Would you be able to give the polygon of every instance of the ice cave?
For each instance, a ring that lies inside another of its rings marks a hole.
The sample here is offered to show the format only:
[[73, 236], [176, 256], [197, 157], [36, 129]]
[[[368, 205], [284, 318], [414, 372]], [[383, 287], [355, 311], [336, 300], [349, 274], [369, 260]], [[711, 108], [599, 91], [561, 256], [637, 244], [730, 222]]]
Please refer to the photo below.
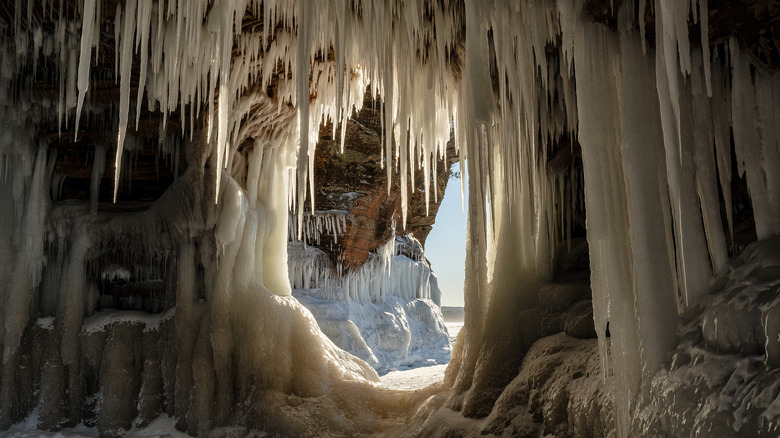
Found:
[[[780, 3], [751, 0], [2, 0], [0, 12], [0, 436], [119, 436], [694, 437], [779, 437], [780, 424]], [[423, 250], [455, 161], [468, 217], [464, 325], [452, 349], [443, 333], [440, 287]], [[448, 362], [443, 381], [415, 390], [401, 390], [378, 380], [379, 373], [421, 361]]]

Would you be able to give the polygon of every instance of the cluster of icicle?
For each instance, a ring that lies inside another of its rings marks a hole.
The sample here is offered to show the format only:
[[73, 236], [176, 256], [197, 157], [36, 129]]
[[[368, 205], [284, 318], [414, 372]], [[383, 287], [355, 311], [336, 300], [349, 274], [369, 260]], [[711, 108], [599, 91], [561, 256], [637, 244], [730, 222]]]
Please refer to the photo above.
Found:
[[343, 300], [347, 302], [353, 301], [363, 304], [370, 302], [379, 302], [387, 296], [396, 296], [406, 301], [411, 301], [415, 299], [429, 299], [440, 305], [440, 293], [437, 280], [428, 263], [423, 257], [411, 258], [402, 253], [407, 243], [413, 241], [419, 243], [411, 236], [398, 236], [390, 239], [370, 254], [369, 260], [359, 269], [341, 274], [341, 288], [343, 292]]
[[288, 266], [288, 273], [291, 287], [296, 290], [320, 289], [324, 298], [334, 300], [343, 298], [343, 294], [336, 289], [337, 283], [337, 271], [329, 256], [323, 251], [316, 247], [307, 245], [303, 242], [291, 242], [287, 246]]
[[[746, 175], [759, 240], [780, 232], [780, 154], [777, 128], [780, 124], [780, 76], [752, 63], [733, 38], [710, 53], [707, 1], [655, 0], [655, 51], [644, 43], [644, 21], [639, 19], [639, 32], [635, 31], [635, 2], [624, 2], [618, 13], [618, 33], [583, 18], [580, 1], [558, 1], [564, 58], [577, 83], [578, 137], [582, 147], [595, 321], [604, 353], [607, 341], [612, 343], [610, 360], [616, 376], [615, 391], [619, 437], [629, 435], [630, 415], [637, 397], [677, 344], [678, 299], [684, 310], [706, 291], [713, 275], [723, 272], [728, 256], [725, 231], [732, 232], [730, 179]], [[688, 15], [700, 24], [702, 48], [689, 46]], [[730, 131], [733, 135], [738, 175], [732, 175]], [[719, 191], [726, 205], [727, 228], [721, 222]], [[612, 338], [604, 336], [609, 322]], [[644, 11], [646, 1], [639, 1], [639, 11]]]
[[[165, 119], [175, 110], [194, 127], [202, 111], [206, 112], [207, 140], [215, 150], [217, 169], [231, 169], [240, 142], [249, 137], [257, 139], [256, 132], [246, 133], [252, 113], [252, 90], [265, 90], [275, 82], [278, 108], [290, 104], [298, 108], [299, 153], [296, 198], [300, 214], [313, 168], [312, 156], [321, 122], [332, 121], [335, 130], [341, 128], [342, 149], [346, 123], [353, 111], [361, 107], [367, 86], [386, 103], [383, 117], [385, 138], [384, 159], [389, 177], [394, 167], [424, 171], [425, 192], [428, 197], [431, 171], [435, 172], [437, 154], [443, 156], [455, 108], [452, 59], [460, 26], [457, 7], [449, 2], [403, 5], [388, 1], [343, 1], [311, 2], [242, 0], [196, 1], [130, 0], [118, 3], [114, 12], [115, 77], [120, 85], [119, 119], [115, 160], [115, 187], [118, 183], [133, 105], [137, 127], [145, 95], [148, 108], [162, 112]], [[110, 18], [99, 0], [78, 2], [79, 11], [65, 11], [43, 0], [42, 9], [52, 15], [56, 25], [55, 35], [42, 36], [42, 28], [30, 17], [35, 1], [28, 2], [29, 8], [15, 8], [15, 39], [6, 50], [17, 53], [16, 65], [25, 65], [30, 50], [36, 63], [40, 54], [59, 56], [60, 98], [57, 108], [60, 120], [67, 120], [75, 107], [76, 134], [90, 80], [90, 66], [101, 44], [100, 24]], [[404, 218], [409, 190], [414, 190], [415, 179], [400, 171], [403, 180]], [[137, 96], [131, 96], [131, 74], [134, 60], [140, 62]], [[278, 133], [271, 130], [261, 144], [278, 142]], [[324, 62], [332, 49], [336, 62]], [[261, 18], [244, 22], [245, 13]], [[393, 143], [408, 143], [409, 147], [392, 148]], [[425, 16], [431, 14], [437, 17], [433, 22]]]
[[408, 302], [417, 299], [428, 299], [440, 306], [441, 296], [436, 277], [421, 251], [415, 254], [409, 253], [408, 248], [415, 243], [421, 249], [420, 243], [410, 235], [391, 237], [375, 251], [369, 254], [369, 259], [357, 270], [344, 271], [340, 264], [334, 264], [324, 252], [314, 247], [307, 246], [302, 242], [291, 242], [288, 246], [288, 261], [290, 282], [293, 289], [321, 289], [318, 296], [324, 299], [342, 301], [346, 303], [355, 302], [361, 304], [382, 302], [386, 296], [394, 296]]
[[[313, 213], [306, 212], [303, 219], [300, 224], [303, 228], [300, 233], [301, 237], [300, 241], [305, 244], [316, 245], [320, 245], [323, 236], [328, 236], [332, 238], [334, 243], [338, 243], [339, 236], [346, 232], [348, 211], [342, 210], [329, 210], [325, 211], [316, 211]], [[298, 229], [299, 222], [296, 215], [291, 214], [289, 220], [289, 241], [298, 241], [299, 234]]]

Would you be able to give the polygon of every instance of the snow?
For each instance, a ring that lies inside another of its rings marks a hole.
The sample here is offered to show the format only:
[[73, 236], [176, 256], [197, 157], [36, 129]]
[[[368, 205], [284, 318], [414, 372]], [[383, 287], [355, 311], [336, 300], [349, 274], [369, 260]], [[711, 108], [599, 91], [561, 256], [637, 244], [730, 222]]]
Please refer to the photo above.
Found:
[[435, 365], [405, 369], [398, 369], [390, 372], [381, 377], [381, 382], [386, 386], [393, 389], [404, 390], [417, 390], [442, 381], [446, 368], [446, 364], [442, 365]]
[[[3, 436], [9, 438], [91, 438], [100, 436], [99, 431], [94, 427], [88, 427], [82, 424], [75, 427], [67, 428], [53, 432], [36, 429], [38, 412], [35, 411], [24, 421], [13, 426], [4, 432]], [[175, 427], [175, 420], [166, 415], [162, 415], [144, 427], [134, 427], [123, 435], [126, 438], [160, 437], [173, 438], [190, 438], [191, 435], [178, 431]]]
[[[403, 367], [389, 372], [379, 377], [382, 383], [388, 387], [400, 390], [414, 390], [423, 388], [433, 384], [440, 383], [443, 379], [447, 364], [438, 364], [436, 365], [421, 365], [409, 367]], [[450, 346], [454, 346], [456, 337], [463, 325], [462, 321], [455, 323], [445, 323], [449, 337]]]
[[740, 256], [730, 261], [724, 273], [719, 277], [688, 318], [682, 330], [682, 340], [676, 348], [670, 366], [656, 374], [651, 381], [652, 391], [640, 399], [638, 415], [634, 415], [634, 429], [643, 434], [655, 434], [659, 429], [675, 436], [717, 435], [726, 436], [774, 436], [780, 421], [778, 406], [780, 384], [777, 367], [777, 359], [780, 329], [776, 324], [778, 303], [776, 289], [780, 281], [780, 238], [776, 237], [749, 245]]
[[93, 333], [99, 331], [105, 331], [108, 326], [115, 323], [136, 323], [144, 325], [144, 331], [157, 330], [164, 321], [172, 318], [175, 314], [175, 308], [173, 308], [162, 314], [149, 314], [144, 312], [126, 311], [99, 311], [90, 317], [85, 319], [81, 330], [86, 333]]

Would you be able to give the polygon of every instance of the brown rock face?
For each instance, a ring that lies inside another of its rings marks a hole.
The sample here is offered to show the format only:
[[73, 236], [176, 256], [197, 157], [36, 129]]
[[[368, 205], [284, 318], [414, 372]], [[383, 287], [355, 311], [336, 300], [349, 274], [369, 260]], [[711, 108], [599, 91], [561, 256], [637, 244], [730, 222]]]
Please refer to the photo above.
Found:
[[402, 223], [402, 200], [400, 176], [391, 158], [392, 173], [391, 184], [388, 190], [386, 169], [382, 165], [385, 159], [382, 155], [383, 137], [380, 115], [380, 103], [367, 98], [363, 109], [353, 117], [347, 125], [344, 152], [340, 153], [340, 131], [332, 138], [332, 126], [324, 126], [321, 132], [321, 140], [317, 147], [315, 157], [315, 208], [320, 211], [335, 210], [345, 210], [350, 212], [346, 231], [336, 239], [329, 236], [323, 238], [318, 246], [330, 255], [333, 262], [342, 262], [346, 268], [358, 268], [367, 260], [368, 254], [390, 238], [395, 233], [411, 233], [423, 244], [432, 227], [450, 175], [450, 168], [457, 159], [452, 141], [448, 146], [446, 158], [437, 160], [436, 173], [431, 175], [429, 204], [427, 214], [424, 187], [424, 177], [421, 170], [415, 174], [415, 190], [409, 194], [408, 217], [406, 227]]

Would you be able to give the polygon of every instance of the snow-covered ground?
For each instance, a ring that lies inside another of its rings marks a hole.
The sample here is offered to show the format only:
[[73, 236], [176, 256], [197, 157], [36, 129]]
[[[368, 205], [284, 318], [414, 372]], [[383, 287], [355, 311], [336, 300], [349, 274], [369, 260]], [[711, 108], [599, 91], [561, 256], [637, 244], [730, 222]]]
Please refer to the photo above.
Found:
[[[97, 427], [88, 427], [82, 424], [72, 428], [67, 428], [54, 432], [50, 432], [36, 429], [38, 418], [38, 413], [36, 409], [25, 421], [12, 426], [8, 431], [0, 432], [0, 436], [7, 438], [42, 438], [46, 437], [57, 438], [91, 438], [100, 436]], [[190, 438], [190, 435], [177, 431], [175, 427], [175, 420], [167, 415], [162, 415], [147, 426], [142, 428], [134, 428], [125, 435], [126, 438], [162, 437], [171, 438]]]
[[[393, 389], [408, 390], [420, 389], [434, 383], [440, 382], [444, 376], [447, 364], [439, 364], [430, 366], [422, 366], [407, 368], [403, 368], [392, 371], [380, 377], [383, 384]], [[463, 326], [463, 322], [447, 322], [445, 324], [449, 333], [450, 345], [453, 346], [458, 333]]]

